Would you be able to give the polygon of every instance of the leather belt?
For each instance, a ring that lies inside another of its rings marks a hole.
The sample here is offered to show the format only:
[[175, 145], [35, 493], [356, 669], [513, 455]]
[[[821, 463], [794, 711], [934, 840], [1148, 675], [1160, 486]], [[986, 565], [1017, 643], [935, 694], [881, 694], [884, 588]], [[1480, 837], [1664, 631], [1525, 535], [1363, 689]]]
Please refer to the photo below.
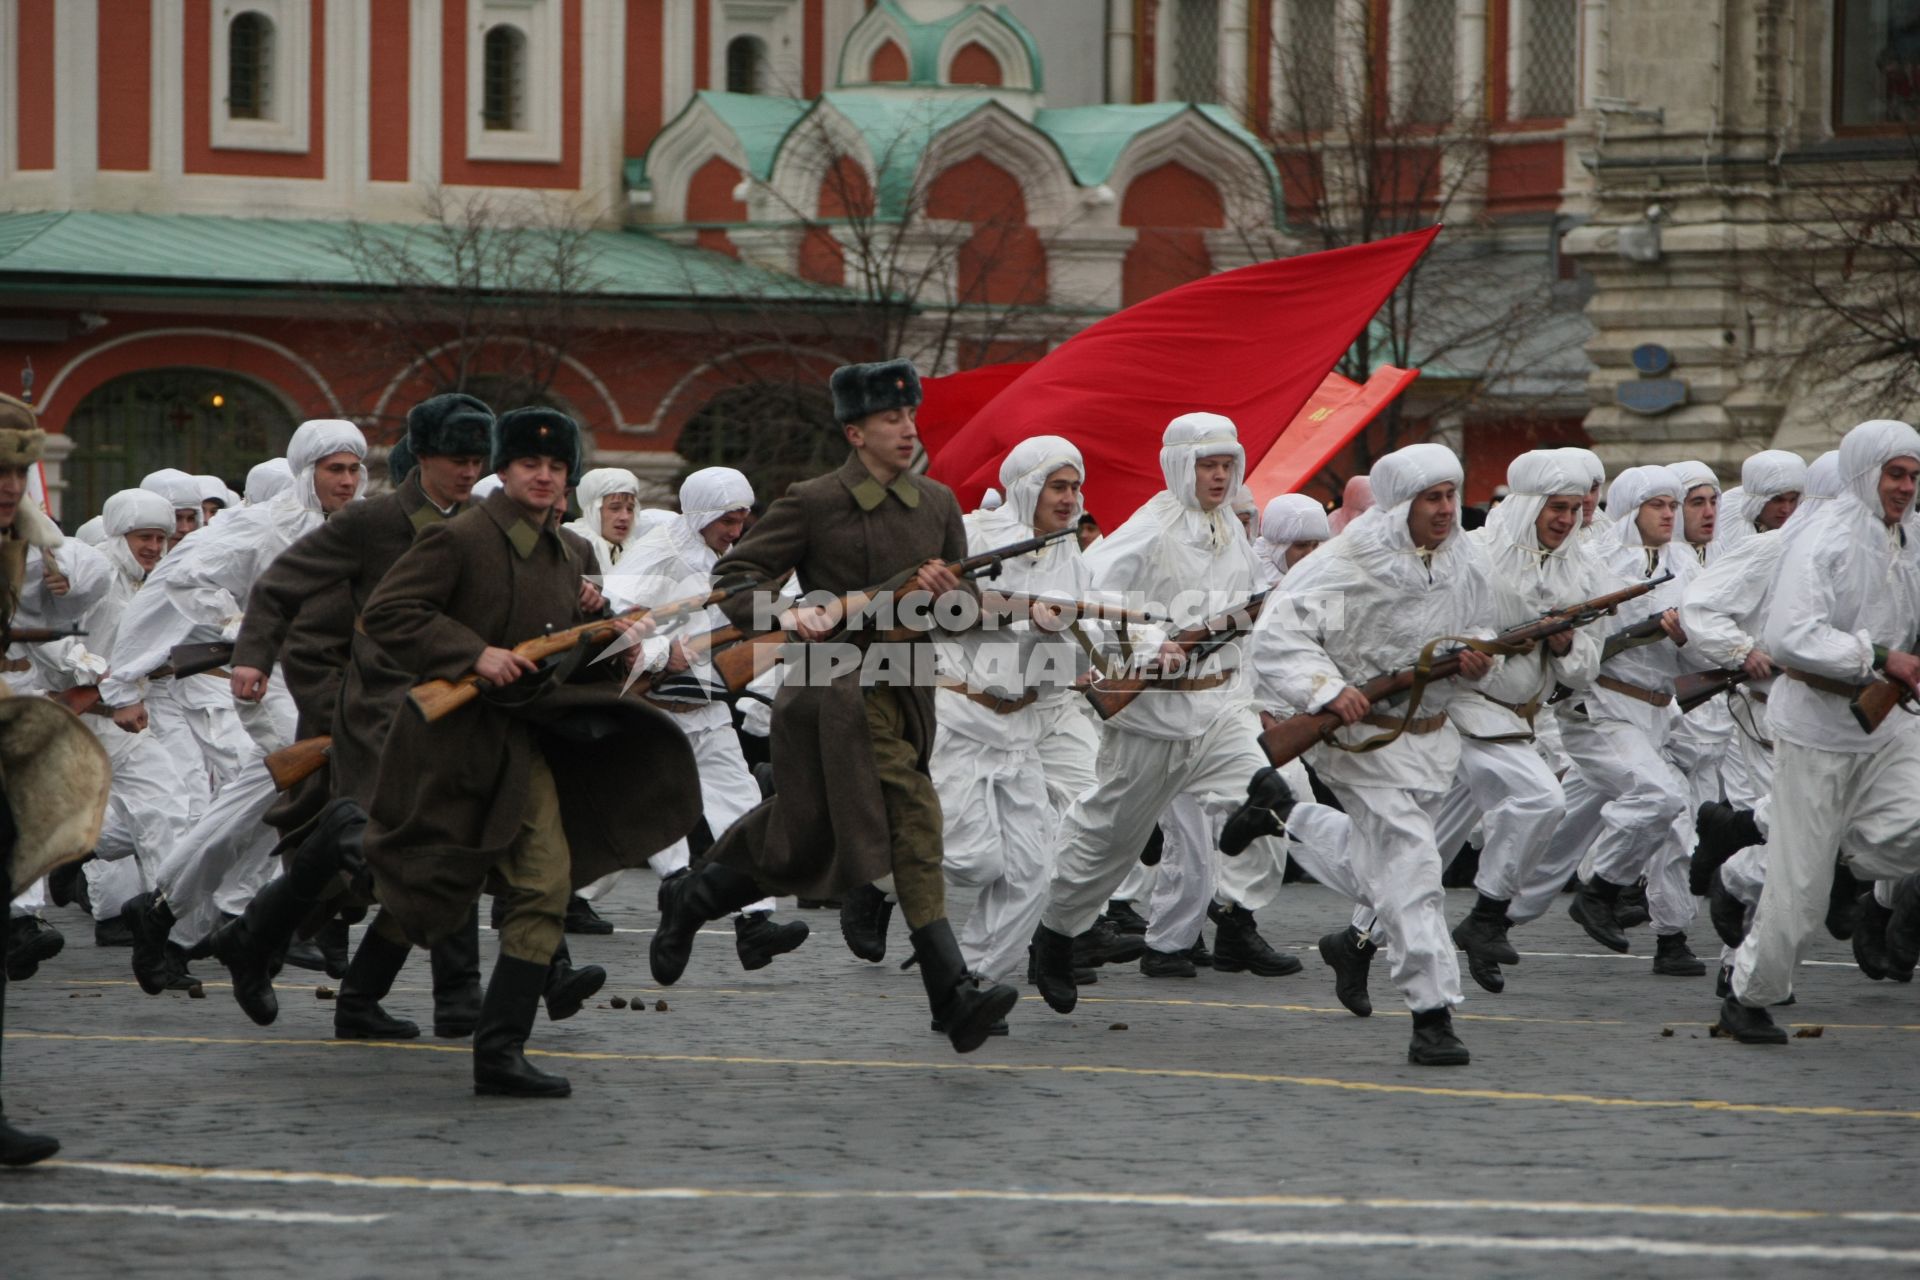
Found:
[[1790, 678], [1805, 684], [1818, 691], [1851, 700], [1858, 696], [1866, 686], [1859, 685], [1796, 669], [1786, 668], [1786, 673]]
[[32, 669], [32, 663], [30, 659], [24, 658], [8, 659], [0, 664], [0, 670], [9, 673], [19, 673], [26, 672]]
[[1768, 693], [1764, 690], [1757, 690], [1749, 688], [1745, 691], [1748, 699], [1761, 705], [1766, 705], [1768, 701]]
[[1483, 694], [1483, 698], [1510, 711], [1519, 716], [1531, 726], [1543, 704], [1543, 699], [1537, 696], [1525, 703], [1511, 703]]
[[685, 702], [663, 699], [643, 694], [642, 700], [655, 707], [672, 714], [681, 715], [690, 714], [715, 704], [709, 702]]
[[999, 715], [1012, 715], [1032, 705], [1037, 700], [1040, 691], [1037, 687], [1029, 689], [1018, 698], [1011, 698], [975, 690], [960, 682], [943, 683], [941, 687], [958, 694], [970, 701]]
[[1605, 675], [1600, 675], [1593, 681], [1596, 687], [1628, 697], [1654, 707], [1664, 708], [1672, 704], [1673, 698], [1670, 691], [1654, 691]]
[[1401, 720], [1384, 713], [1371, 713], [1361, 718], [1360, 723], [1389, 730], [1400, 729], [1404, 734], [1424, 735], [1436, 732], [1447, 723], [1447, 715], [1443, 712], [1408, 721], [1403, 730]]

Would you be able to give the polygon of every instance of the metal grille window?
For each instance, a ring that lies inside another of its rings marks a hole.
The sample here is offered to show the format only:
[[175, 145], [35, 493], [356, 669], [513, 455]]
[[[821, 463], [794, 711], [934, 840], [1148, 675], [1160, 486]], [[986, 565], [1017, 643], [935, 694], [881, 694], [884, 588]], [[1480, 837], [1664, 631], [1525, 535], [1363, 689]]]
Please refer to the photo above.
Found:
[[488, 131], [520, 131], [526, 129], [527, 37], [518, 27], [503, 23], [489, 27], [484, 36], [483, 96], [482, 110], [483, 126]]
[[1284, 11], [1285, 41], [1279, 52], [1281, 91], [1277, 106], [1279, 127], [1286, 131], [1321, 131], [1334, 126], [1336, 101], [1335, 0], [1291, 0]]
[[1578, 0], [1524, 0], [1521, 6], [1519, 78], [1515, 115], [1521, 118], [1563, 118], [1573, 114], [1576, 106]]
[[272, 76], [274, 29], [272, 21], [263, 14], [251, 11], [235, 16], [228, 29], [228, 117], [237, 120], [266, 120], [272, 118]]
[[729, 42], [726, 51], [726, 90], [731, 93], [760, 94], [767, 91], [767, 51], [764, 42], [753, 36], [739, 36]]
[[1219, 21], [1219, 0], [1177, 0], [1170, 8], [1173, 19], [1171, 85], [1173, 100], [1192, 102], [1212, 102], [1218, 97]]
[[1404, 27], [1399, 50], [1404, 69], [1401, 84], [1401, 117], [1411, 122], [1444, 124], [1454, 116], [1456, 44], [1454, 0], [1402, 0], [1395, 15]]
[[1839, 129], [1880, 129], [1890, 125], [1908, 127], [1920, 119], [1920, 0], [1834, 0], [1834, 122]]

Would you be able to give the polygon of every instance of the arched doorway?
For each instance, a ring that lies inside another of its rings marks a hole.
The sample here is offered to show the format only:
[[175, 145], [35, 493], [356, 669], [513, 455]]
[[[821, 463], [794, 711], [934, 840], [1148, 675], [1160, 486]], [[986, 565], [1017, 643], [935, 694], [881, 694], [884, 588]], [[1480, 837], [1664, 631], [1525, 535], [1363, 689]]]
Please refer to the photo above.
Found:
[[847, 455], [845, 436], [833, 417], [831, 397], [823, 387], [761, 382], [722, 389], [688, 420], [675, 442], [675, 450], [686, 462], [686, 473], [709, 466], [728, 466], [742, 471], [753, 484], [756, 496], [763, 504], [781, 496], [792, 483], [820, 475], [838, 466]]
[[106, 499], [118, 490], [135, 487], [146, 474], [169, 466], [193, 474], [216, 474], [234, 491], [242, 491], [251, 466], [283, 453], [297, 423], [294, 414], [273, 394], [254, 381], [225, 371], [190, 368], [169, 368], [131, 374], [107, 382], [86, 396], [68, 419], [65, 433], [74, 445], [62, 468], [66, 489], [61, 512], [67, 524], [75, 526], [100, 511]]

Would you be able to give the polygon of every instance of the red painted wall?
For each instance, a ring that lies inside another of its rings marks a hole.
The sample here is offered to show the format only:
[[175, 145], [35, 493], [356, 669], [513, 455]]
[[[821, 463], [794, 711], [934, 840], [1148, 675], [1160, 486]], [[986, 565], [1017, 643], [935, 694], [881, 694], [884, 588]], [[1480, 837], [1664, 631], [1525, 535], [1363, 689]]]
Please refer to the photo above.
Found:
[[152, 68], [151, 56], [152, 0], [101, 0], [99, 13], [97, 150], [100, 170], [144, 171], [150, 168]]
[[625, 52], [624, 155], [634, 157], [642, 156], [663, 125], [663, 0], [628, 0]]
[[1564, 143], [1560, 140], [1526, 141], [1523, 134], [1511, 140], [1497, 135], [1491, 147], [1488, 162], [1486, 203], [1488, 212], [1494, 215], [1528, 212], [1552, 212], [1558, 210], [1564, 170]]
[[889, 40], [876, 49], [870, 60], [868, 78], [871, 83], [903, 83], [909, 80], [909, 65], [905, 54], [895, 42]]
[[694, 84], [696, 90], [706, 90], [712, 87], [710, 82], [711, 52], [711, 5], [696, 1], [694, 6], [695, 14], [694, 43]]
[[970, 41], [956, 52], [949, 66], [946, 82], [955, 85], [1001, 86], [1004, 82], [1002, 69], [996, 57], [977, 41]]
[[1224, 202], [1216, 185], [1178, 162], [1169, 162], [1133, 179], [1121, 204], [1120, 225], [1142, 228], [1123, 262], [1122, 301], [1125, 306], [1212, 273], [1212, 264], [1202, 229], [1226, 226]]
[[472, 160], [467, 157], [468, 129], [478, 123], [466, 102], [468, 29], [465, 4], [446, 0], [442, 13], [442, 180], [447, 184], [508, 186], [570, 190], [579, 189], [581, 168], [580, 119], [581, 108], [582, 38], [581, 0], [563, 0], [561, 62], [563, 86], [560, 107], [562, 126], [562, 154], [558, 163], [539, 162]]
[[1032, 306], [1046, 300], [1048, 273], [1045, 250], [1036, 231], [1028, 225], [1023, 193], [1012, 175], [983, 156], [973, 156], [943, 171], [929, 187], [926, 205], [929, 218], [974, 222], [977, 227], [957, 253], [957, 288], [961, 302]]
[[374, 4], [370, 10], [369, 85], [369, 176], [373, 181], [408, 181], [410, 170], [410, 6], [402, 4]]
[[802, 96], [809, 98], [817, 97], [821, 92], [826, 73], [826, 62], [829, 56], [824, 40], [824, 0], [804, 0], [803, 19]]
[[56, 62], [54, 0], [19, 0], [17, 11], [16, 79], [18, 112], [16, 150], [18, 167], [23, 170], [47, 170], [55, 167], [56, 115], [54, 68]]

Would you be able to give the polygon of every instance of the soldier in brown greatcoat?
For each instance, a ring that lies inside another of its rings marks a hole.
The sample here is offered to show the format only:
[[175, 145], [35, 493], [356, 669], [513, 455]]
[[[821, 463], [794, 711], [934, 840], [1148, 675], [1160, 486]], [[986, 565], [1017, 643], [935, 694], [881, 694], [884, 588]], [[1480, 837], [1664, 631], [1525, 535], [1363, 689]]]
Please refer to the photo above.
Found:
[[[670, 985], [683, 972], [698, 925], [775, 892], [824, 899], [891, 874], [935, 1017], [960, 1053], [975, 1049], [1018, 999], [1010, 986], [981, 989], [966, 969], [945, 912], [940, 808], [926, 765], [934, 739], [933, 687], [862, 679], [880, 666], [870, 661], [827, 682], [789, 678], [775, 701], [772, 752], [776, 794], [722, 834], [700, 865], [661, 884], [661, 920], [649, 953], [655, 980]], [[792, 570], [808, 592], [840, 596], [919, 568], [907, 589], [939, 594], [965, 589], [945, 563], [966, 558], [967, 540], [958, 504], [949, 488], [908, 470], [918, 447], [913, 414], [922, 397], [912, 363], [900, 361], [842, 367], [831, 377], [835, 411], [853, 451], [838, 471], [793, 486], [715, 567], [716, 580], [742, 574], [768, 582]], [[837, 620], [820, 607], [801, 605], [782, 618], [782, 626], [805, 642], [834, 635]], [[757, 601], [747, 594], [724, 607], [736, 625], [750, 625]], [[912, 653], [889, 654], [897, 671], [912, 671]], [[891, 647], [882, 642], [866, 647], [870, 660]]]
[[[667, 716], [620, 692], [617, 663], [592, 663], [588, 652], [540, 669], [510, 650], [516, 643], [582, 623], [581, 565], [556, 532], [549, 513], [579, 458], [578, 427], [552, 409], [522, 409], [503, 415], [494, 426], [492, 460], [503, 486], [483, 502], [421, 533], [377, 587], [359, 622], [367, 637], [416, 682], [478, 674], [494, 688], [488, 695], [430, 724], [404, 708], [394, 719], [371, 794], [370, 825], [345, 798], [331, 802], [277, 884], [296, 883], [284, 893], [310, 901], [341, 868], [352, 870], [362, 845], [375, 896], [410, 942], [430, 946], [462, 927], [485, 885], [506, 903], [496, 964], [474, 1033], [475, 1091], [522, 1096], [566, 1096], [568, 1082], [528, 1065], [522, 1051], [546, 985], [569, 888], [644, 859], [692, 829], [700, 813], [693, 756]], [[279, 916], [265, 923], [268, 932], [292, 928]]]

